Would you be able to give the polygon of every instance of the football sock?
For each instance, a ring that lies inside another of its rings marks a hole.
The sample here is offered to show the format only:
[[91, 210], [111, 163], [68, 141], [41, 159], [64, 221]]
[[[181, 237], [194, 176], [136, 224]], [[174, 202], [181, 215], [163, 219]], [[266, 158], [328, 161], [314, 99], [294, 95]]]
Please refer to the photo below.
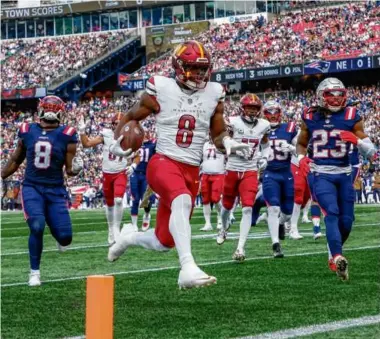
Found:
[[137, 223], [138, 217], [137, 215], [131, 215], [131, 218], [133, 226], [137, 227]]
[[289, 221], [290, 221], [291, 217], [291, 215], [285, 214], [281, 212], [280, 215], [279, 224], [284, 224]]
[[327, 242], [333, 257], [338, 254], [342, 254], [342, 237], [339, 228], [339, 221], [338, 216], [332, 215], [327, 215], [324, 219], [326, 227], [326, 234]]
[[122, 202], [122, 198], [115, 198], [114, 215], [114, 228], [113, 226], [114, 232], [114, 237], [116, 238], [119, 236], [120, 232], [120, 227], [123, 216], [123, 211], [124, 213]]
[[240, 232], [238, 245], [237, 249], [244, 250], [245, 245], [249, 232], [251, 226], [252, 212], [252, 207], [243, 207], [242, 210], [242, 218], [240, 224]]
[[181, 267], [188, 264], [194, 264], [194, 259], [191, 252], [191, 235], [190, 216], [192, 208], [192, 203], [190, 195], [186, 194], [181, 194], [175, 198], [172, 202], [171, 207], [171, 213], [169, 221], [169, 230], [174, 240], [179, 257]]
[[210, 204], [204, 204], [203, 207], [203, 211], [206, 224], [206, 225], [210, 225], [211, 223], [211, 208]]
[[231, 210], [229, 210], [225, 209], [222, 205], [221, 212], [222, 226], [224, 230], [227, 230], [229, 226], [229, 223]]
[[308, 212], [311, 205], [311, 199], [309, 199], [307, 203], [303, 209], [302, 211], [303, 213], [303, 218], [306, 218], [304, 219], [308, 218]]
[[300, 214], [301, 209], [301, 205], [294, 203], [293, 211], [291, 217], [291, 231], [298, 231], [298, 222]]
[[114, 228], [114, 206], [106, 206], [105, 211], [106, 211], [106, 215], [108, 226], [108, 241], [109, 243], [113, 243], [115, 240], [115, 236], [113, 226]]
[[280, 207], [278, 206], [269, 206], [268, 209], [268, 226], [272, 241], [272, 244], [277, 243], [279, 243], [279, 221]]

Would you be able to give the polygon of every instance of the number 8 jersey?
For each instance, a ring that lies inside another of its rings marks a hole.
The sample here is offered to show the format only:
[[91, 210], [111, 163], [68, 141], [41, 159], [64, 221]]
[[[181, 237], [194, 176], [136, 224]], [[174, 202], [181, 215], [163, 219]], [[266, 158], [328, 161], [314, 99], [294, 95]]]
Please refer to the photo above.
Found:
[[308, 129], [310, 136], [310, 143], [312, 148], [313, 160], [312, 169], [317, 172], [330, 174], [349, 173], [351, 172], [350, 160], [349, 156], [350, 144], [345, 142], [340, 139], [340, 131], [351, 131], [356, 123], [362, 119], [355, 107], [347, 107], [339, 112], [329, 114], [325, 113], [319, 108], [306, 108], [303, 113], [302, 118]]
[[44, 130], [39, 124], [35, 123], [31, 124], [23, 123], [20, 128], [18, 136], [21, 139], [26, 150], [26, 157], [27, 161], [25, 174], [24, 183], [39, 184], [51, 186], [61, 186], [64, 184], [63, 169], [65, 163], [67, 147], [69, 143], [78, 143], [78, 137], [76, 131], [73, 127], [62, 125], [52, 130]]
[[188, 94], [180, 88], [175, 79], [162, 76], [154, 76], [149, 79], [147, 83], [146, 92], [155, 98], [160, 106], [160, 110], [156, 117], [157, 142], [155, 151], [177, 161], [192, 165], [199, 166], [202, 159], [204, 144], [209, 135], [210, 121], [219, 102], [224, 101], [225, 93], [223, 88], [220, 84], [212, 82], [208, 82], [206, 87], [190, 94]]

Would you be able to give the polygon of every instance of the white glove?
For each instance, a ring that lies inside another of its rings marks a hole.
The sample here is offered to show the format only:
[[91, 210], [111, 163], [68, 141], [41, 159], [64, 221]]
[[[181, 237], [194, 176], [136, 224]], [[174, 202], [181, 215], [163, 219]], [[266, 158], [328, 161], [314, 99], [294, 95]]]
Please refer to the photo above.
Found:
[[258, 169], [260, 170], [264, 170], [267, 166], [268, 165], [268, 161], [265, 157], [263, 158], [258, 159], [257, 164]]
[[225, 136], [223, 139], [223, 145], [226, 151], [227, 156], [228, 156], [232, 153], [230, 152], [236, 153], [236, 151], [240, 151], [244, 152], [244, 154], [252, 153], [252, 150], [250, 144], [240, 143], [234, 140], [230, 137], [229, 136]]
[[133, 174], [137, 166], [134, 162], [131, 166], [127, 167], [126, 172], [127, 175], [129, 176]]
[[84, 164], [83, 159], [77, 156], [73, 158], [72, 163], [72, 172], [77, 174], [83, 170]]
[[86, 125], [83, 118], [80, 121], [78, 129], [79, 130], [79, 134], [81, 135], [85, 134]]
[[124, 136], [122, 135], [116, 140], [114, 140], [110, 146], [110, 152], [117, 156], [126, 157], [128, 157], [132, 155], [133, 154], [132, 149], [129, 149], [125, 151], [122, 149], [120, 144]]
[[282, 142], [280, 145], [280, 148], [281, 152], [288, 153], [295, 153], [296, 147], [286, 142]]
[[252, 159], [252, 150], [250, 147], [247, 151], [246, 149], [240, 150], [236, 150], [235, 154], [247, 160], [249, 160], [251, 157]]

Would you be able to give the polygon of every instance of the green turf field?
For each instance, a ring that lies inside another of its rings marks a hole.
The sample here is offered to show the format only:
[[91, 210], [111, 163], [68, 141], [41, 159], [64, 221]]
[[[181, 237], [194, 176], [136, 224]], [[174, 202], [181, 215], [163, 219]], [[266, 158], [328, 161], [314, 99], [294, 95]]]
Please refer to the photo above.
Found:
[[[218, 284], [207, 288], [182, 291], [178, 290], [177, 279], [179, 271], [176, 252], [157, 253], [135, 248], [130, 249], [120, 260], [112, 264], [107, 261], [107, 234], [105, 218], [102, 211], [73, 211], [74, 237], [71, 250], [64, 253], [58, 253], [53, 239], [47, 229], [41, 269], [41, 279], [46, 282], [40, 287], [30, 288], [26, 285], [29, 271], [27, 246], [28, 230], [21, 213], [2, 213], [1, 221], [2, 259], [2, 339], [58, 338], [84, 335], [85, 276], [93, 274], [115, 274], [115, 338], [234, 338], [379, 314], [380, 288], [380, 206], [359, 206], [356, 210], [356, 220], [353, 232], [345, 247], [350, 266], [350, 282], [343, 283], [328, 269], [325, 239], [315, 242], [312, 238], [312, 224], [301, 224], [300, 229], [305, 238], [299, 241], [285, 240], [283, 245], [286, 258], [273, 260], [266, 224], [260, 224], [252, 230], [246, 249], [248, 260], [240, 265], [231, 261], [231, 257], [237, 243], [237, 238], [233, 236], [222, 246], [216, 246], [215, 233], [203, 233], [198, 230], [204, 225], [201, 209], [196, 209], [192, 220], [193, 240], [193, 252], [198, 263], [202, 264], [205, 271], [217, 277]], [[379, 324], [311, 335], [310, 338], [377, 338], [379, 331]], [[236, 222], [231, 231], [237, 235], [238, 227]], [[240, 210], [235, 215], [240, 222]], [[129, 220], [129, 215], [125, 213], [124, 221]]]

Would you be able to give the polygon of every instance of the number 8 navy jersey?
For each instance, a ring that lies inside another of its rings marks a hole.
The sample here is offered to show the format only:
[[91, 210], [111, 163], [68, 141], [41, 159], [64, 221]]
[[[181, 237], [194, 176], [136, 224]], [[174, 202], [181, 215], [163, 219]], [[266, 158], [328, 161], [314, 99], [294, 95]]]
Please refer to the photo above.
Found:
[[309, 131], [314, 164], [313, 166], [316, 171], [341, 173], [350, 171], [350, 159], [349, 157], [350, 143], [345, 142], [340, 139], [340, 131], [351, 131], [356, 123], [362, 119], [355, 107], [347, 107], [339, 112], [331, 114], [326, 114], [318, 108], [308, 108], [304, 110], [302, 118]]
[[25, 174], [24, 183], [39, 184], [50, 186], [60, 186], [64, 185], [63, 168], [65, 161], [68, 143], [78, 143], [78, 137], [76, 131], [73, 127], [62, 125], [52, 130], [43, 130], [41, 126], [37, 123], [29, 124], [23, 123], [20, 128], [18, 136], [21, 139], [26, 150], [26, 157], [27, 161]]

